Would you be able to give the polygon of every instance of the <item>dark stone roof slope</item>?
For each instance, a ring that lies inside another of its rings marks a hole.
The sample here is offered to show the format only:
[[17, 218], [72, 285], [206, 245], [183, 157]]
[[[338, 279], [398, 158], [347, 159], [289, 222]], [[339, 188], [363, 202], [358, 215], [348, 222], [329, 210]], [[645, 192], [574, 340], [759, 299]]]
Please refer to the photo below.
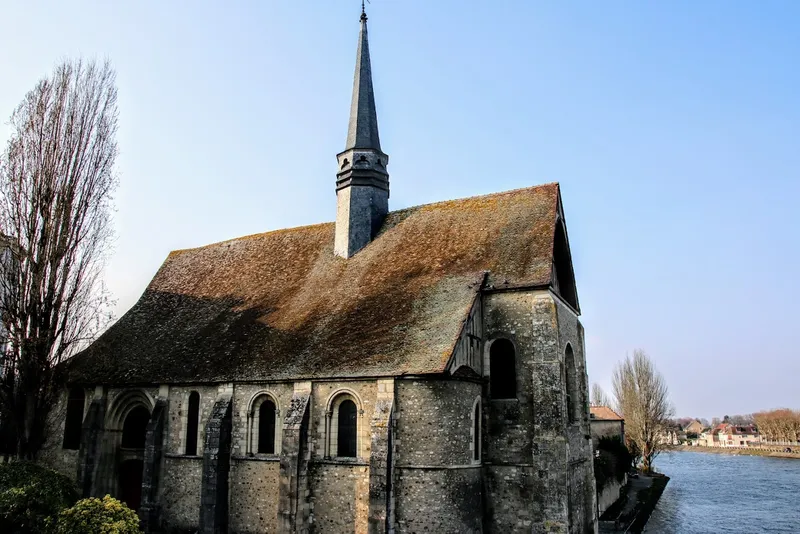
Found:
[[560, 192], [557, 183], [512, 191], [421, 206], [390, 213], [376, 239], [356, 255], [346, 260], [333, 255], [334, 223], [273, 231], [170, 254], [138, 302], [91, 346], [70, 361], [70, 382], [129, 384], [374, 376], [443, 373], [481, 284], [547, 286], [551, 276], [553, 237]]

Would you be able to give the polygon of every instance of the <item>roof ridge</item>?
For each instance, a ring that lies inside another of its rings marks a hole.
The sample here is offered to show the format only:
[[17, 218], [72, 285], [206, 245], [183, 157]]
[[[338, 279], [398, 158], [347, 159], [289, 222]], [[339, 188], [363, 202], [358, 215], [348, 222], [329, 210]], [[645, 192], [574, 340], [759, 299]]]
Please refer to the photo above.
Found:
[[[500, 197], [525, 191], [529, 191], [556, 186], [559, 186], [559, 182], [550, 182], [548, 183], [497, 192], [432, 202], [408, 207], [393, 211], [390, 211], [388, 215], [400, 214], [417, 209], [448, 205], [471, 200], [488, 199], [494, 197]], [[278, 234], [282, 232], [306, 230], [318, 227], [336, 224], [333, 221], [283, 228], [250, 234], [233, 238], [223, 240], [199, 246], [173, 250], [167, 255], [170, 257], [190, 251], [194, 251], [225, 244], [241, 240], [256, 238], [273, 234]]]
[[560, 182], [547, 182], [549, 183], [540, 184], [503, 191], [463, 197], [452, 199], [438, 201], [406, 207], [389, 212], [389, 215], [396, 214], [411, 210], [466, 201], [470, 200], [485, 199], [492, 197], [498, 197], [518, 193], [524, 191], [528, 191], [555, 186], [560, 186]]
[[263, 232], [258, 232], [237, 237], [214, 242], [199, 246], [172, 250], [169, 255], [185, 253], [185, 252], [194, 251], [247, 239], [251, 239], [272, 234], [284, 233], [282, 232], [309, 230], [314, 228], [334, 225], [333, 221], [319, 223], [309, 224], [270, 230]]

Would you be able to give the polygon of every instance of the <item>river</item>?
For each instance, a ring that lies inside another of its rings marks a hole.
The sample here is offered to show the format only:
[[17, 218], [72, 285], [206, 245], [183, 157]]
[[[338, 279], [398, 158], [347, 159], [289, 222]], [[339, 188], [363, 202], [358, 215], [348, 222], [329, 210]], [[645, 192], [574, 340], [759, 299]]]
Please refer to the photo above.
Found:
[[644, 531], [649, 534], [702, 534], [725, 533], [749, 534], [764, 533], [800, 533], [800, 460], [692, 452], [670, 452], [659, 455], [655, 461], [655, 468], [671, 478]]

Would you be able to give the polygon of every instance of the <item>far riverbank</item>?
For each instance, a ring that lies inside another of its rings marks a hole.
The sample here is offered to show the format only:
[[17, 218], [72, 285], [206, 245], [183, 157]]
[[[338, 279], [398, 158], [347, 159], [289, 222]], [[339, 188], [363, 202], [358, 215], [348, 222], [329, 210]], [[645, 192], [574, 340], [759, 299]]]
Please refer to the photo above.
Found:
[[800, 449], [796, 452], [784, 452], [766, 449], [750, 448], [716, 447], [692, 446], [680, 445], [670, 448], [669, 450], [680, 452], [698, 452], [719, 454], [756, 456], [780, 458], [800, 459]]

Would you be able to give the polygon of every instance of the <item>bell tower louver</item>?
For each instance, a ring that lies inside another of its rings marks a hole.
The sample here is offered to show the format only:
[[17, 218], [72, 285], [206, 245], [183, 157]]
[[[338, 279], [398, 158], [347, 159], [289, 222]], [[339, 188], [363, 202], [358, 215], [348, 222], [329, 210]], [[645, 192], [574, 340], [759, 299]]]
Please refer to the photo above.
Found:
[[345, 150], [337, 155], [338, 169], [336, 182], [337, 210], [334, 253], [348, 259], [369, 243], [375, 236], [388, 212], [389, 178], [387, 168], [388, 156], [381, 151], [379, 136], [368, 43], [367, 17], [362, 6], [362, 11], [349, 124]]

